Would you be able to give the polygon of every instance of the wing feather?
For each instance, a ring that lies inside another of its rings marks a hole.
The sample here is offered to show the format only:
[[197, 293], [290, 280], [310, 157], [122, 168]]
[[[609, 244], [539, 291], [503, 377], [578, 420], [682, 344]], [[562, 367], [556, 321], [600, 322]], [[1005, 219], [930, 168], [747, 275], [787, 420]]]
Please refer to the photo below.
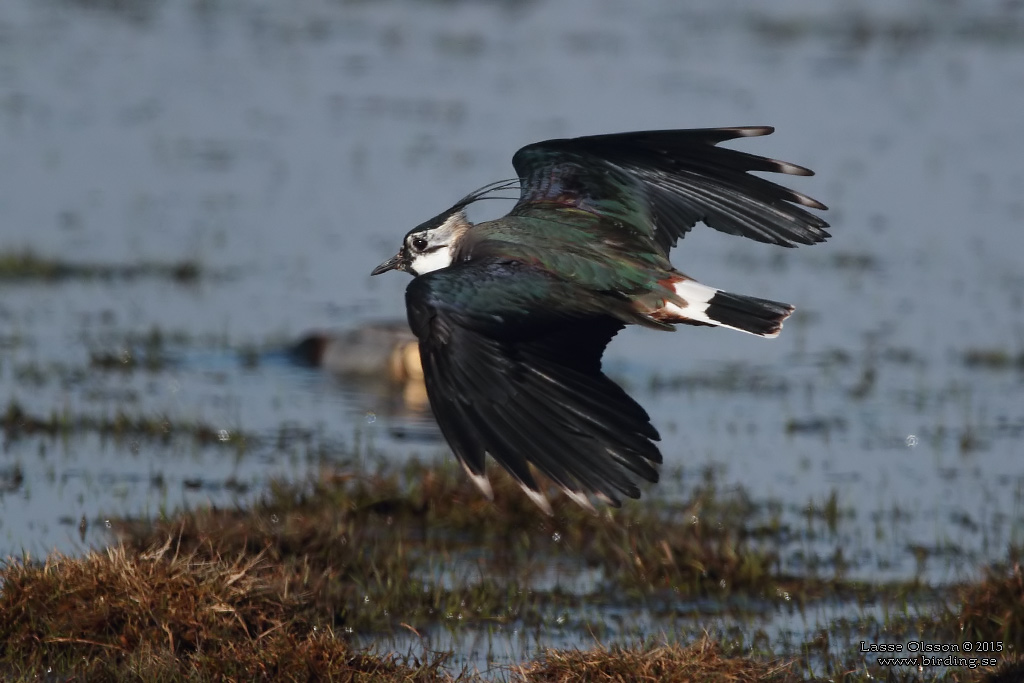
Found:
[[828, 223], [805, 209], [826, 209], [822, 202], [763, 178], [751, 175], [750, 171], [812, 176], [812, 171], [794, 164], [717, 146], [721, 142], [736, 138], [771, 134], [771, 127], [729, 128], [649, 131], [542, 141], [522, 148], [514, 155], [513, 164], [520, 178], [521, 197], [510, 214], [535, 216], [579, 208], [648, 236], [666, 253], [699, 221], [726, 233], [784, 246], [817, 243], [829, 238]]
[[489, 454], [530, 492], [540, 490], [530, 468], [536, 469], [580, 501], [591, 493], [617, 506], [623, 497], [639, 497], [638, 480], [657, 481], [661, 455], [654, 443], [659, 437], [644, 409], [601, 372], [601, 356], [608, 342], [625, 325], [605, 310], [609, 303], [581, 296], [579, 290], [541, 270], [522, 263], [490, 259], [466, 262], [413, 279], [406, 293], [410, 324], [419, 339], [426, 386], [435, 418], [454, 453], [473, 475], [484, 474], [485, 454]]

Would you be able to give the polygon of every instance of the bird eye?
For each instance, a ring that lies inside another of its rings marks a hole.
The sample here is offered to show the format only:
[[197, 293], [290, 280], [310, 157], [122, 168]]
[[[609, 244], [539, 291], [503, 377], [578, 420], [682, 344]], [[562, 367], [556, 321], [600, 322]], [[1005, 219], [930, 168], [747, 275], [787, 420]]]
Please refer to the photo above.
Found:
[[429, 245], [426, 239], [422, 237], [417, 237], [412, 240], [412, 246], [415, 250], [420, 252], [424, 250]]

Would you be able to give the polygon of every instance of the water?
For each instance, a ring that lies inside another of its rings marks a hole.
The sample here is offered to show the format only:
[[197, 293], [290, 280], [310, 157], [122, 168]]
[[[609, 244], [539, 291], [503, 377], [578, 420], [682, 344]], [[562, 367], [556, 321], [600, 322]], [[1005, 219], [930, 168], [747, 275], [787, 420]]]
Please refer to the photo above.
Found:
[[[0, 13], [0, 250], [86, 263], [198, 262], [204, 275], [185, 285], [160, 276], [0, 283], [0, 397], [36, 414], [157, 415], [265, 437], [245, 454], [214, 444], [73, 436], [8, 439], [0, 452], [0, 553], [76, 551], [104, 542], [103, 519], [196, 504], [246, 502], [272, 477], [305, 478], [321, 463], [367, 443], [393, 457], [444, 452], [436, 441], [398, 438], [426, 430], [424, 419], [389, 408], [384, 398], [290, 366], [271, 352], [252, 368], [238, 350], [272, 351], [308, 329], [352, 327], [368, 320], [403, 317], [404, 276], [367, 277], [371, 268], [394, 252], [406, 230], [481, 184], [510, 175], [513, 150], [542, 138], [635, 129], [772, 123], [779, 131], [769, 138], [743, 141], [742, 149], [809, 165], [819, 176], [788, 182], [829, 205], [834, 238], [825, 245], [786, 251], [697, 228], [673, 257], [679, 268], [709, 284], [793, 303], [798, 309], [781, 338], [770, 342], [716, 330], [626, 331], [611, 344], [606, 363], [650, 412], [662, 434], [666, 463], [692, 477], [711, 466], [719, 481], [783, 503], [790, 517], [831, 497], [854, 522], [844, 543], [854, 576], [876, 580], [920, 576], [937, 584], [963, 579], [1022, 539], [1024, 528], [1024, 371], [970, 367], [962, 359], [974, 349], [1024, 353], [1023, 147], [1017, 132], [1024, 107], [1024, 10], [1009, 3], [912, 0], [815, 5], [794, 1], [754, 7], [744, 3], [601, 0], [463, 3], [197, 0], [189, 3], [8, 0]], [[90, 353], [140, 352], [133, 341], [156, 328], [168, 338], [163, 368], [125, 373], [90, 369]], [[832, 552], [836, 541], [810, 541], [789, 559], [794, 572]], [[299, 430], [321, 446], [279, 451], [271, 440], [282, 428]]]

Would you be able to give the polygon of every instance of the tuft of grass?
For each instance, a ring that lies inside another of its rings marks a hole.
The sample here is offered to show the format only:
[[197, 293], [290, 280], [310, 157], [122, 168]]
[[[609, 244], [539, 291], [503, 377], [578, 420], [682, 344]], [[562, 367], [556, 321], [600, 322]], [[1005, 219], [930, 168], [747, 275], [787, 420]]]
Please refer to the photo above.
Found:
[[767, 662], [738, 657], [725, 657], [716, 643], [706, 637], [686, 647], [678, 644], [642, 645], [627, 648], [599, 646], [589, 650], [547, 650], [541, 659], [520, 669], [520, 678], [531, 683], [568, 683], [578, 681], [603, 681], [609, 683], [629, 683], [645, 681], [699, 681], [711, 683], [752, 683], [760, 681], [782, 683], [796, 682], [804, 680], [792, 672], [790, 663]]
[[963, 639], [986, 642], [1001, 642], [1007, 651], [1013, 651], [1024, 656], [1024, 569], [1019, 556], [1013, 559], [1017, 553], [1011, 552], [1011, 566], [994, 566], [988, 570], [983, 581], [963, 587], [960, 592], [961, 607], [957, 620]]
[[41, 670], [84, 680], [213, 680], [294, 681], [339, 679], [448, 681], [452, 678], [441, 669], [447, 657], [435, 654], [425, 662], [404, 663], [394, 657], [355, 651], [329, 628], [320, 630], [294, 614], [303, 597], [278, 580], [275, 568], [262, 554], [229, 557], [210, 553], [185, 552], [169, 538], [160, 546], [138, 553], [121, 546], [77, 558], [54, 555], [41, 565], [25, 562], [9, 562], [0, 572], [0, 669], [28, 680]]

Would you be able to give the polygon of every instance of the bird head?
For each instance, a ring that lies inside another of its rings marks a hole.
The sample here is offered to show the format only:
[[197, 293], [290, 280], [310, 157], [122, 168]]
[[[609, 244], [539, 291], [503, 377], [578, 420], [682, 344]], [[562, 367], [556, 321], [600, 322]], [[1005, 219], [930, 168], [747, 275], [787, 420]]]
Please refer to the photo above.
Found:
[[457, 205], [447, 211], [421, 224], [406, 234], [402, 246], [396, 255], [374, 268], [370, 275], [376, 275], [392, 270], [402, 270], [416, 276], [431, 272], [451, 265], [459, 242], [472, 225], [468, 220], [461, 205]]

